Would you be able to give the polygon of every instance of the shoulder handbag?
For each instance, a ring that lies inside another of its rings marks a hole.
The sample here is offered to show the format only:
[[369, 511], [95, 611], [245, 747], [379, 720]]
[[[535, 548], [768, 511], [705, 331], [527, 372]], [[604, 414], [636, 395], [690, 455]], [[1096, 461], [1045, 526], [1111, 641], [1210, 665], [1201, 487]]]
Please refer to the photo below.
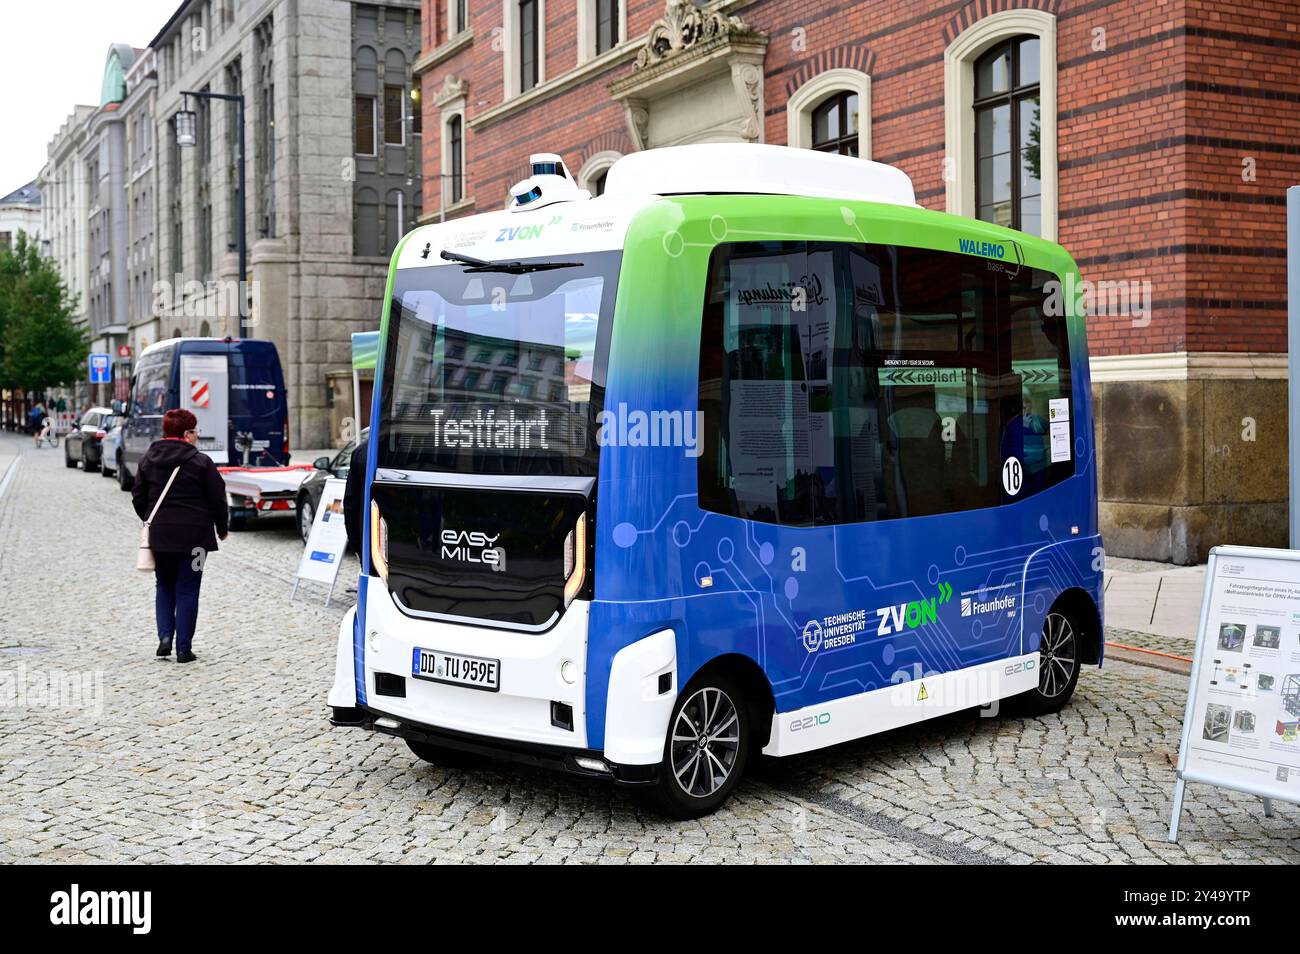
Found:
[[179, 464], [173, 471], [147, 519], [141, 529], [136, 565], [137, 570], [148, 572], [153, 571], [156, 567], [156, 562], [150, 546], [150, 529], [152, 521], [156, 515], [180, 469]]

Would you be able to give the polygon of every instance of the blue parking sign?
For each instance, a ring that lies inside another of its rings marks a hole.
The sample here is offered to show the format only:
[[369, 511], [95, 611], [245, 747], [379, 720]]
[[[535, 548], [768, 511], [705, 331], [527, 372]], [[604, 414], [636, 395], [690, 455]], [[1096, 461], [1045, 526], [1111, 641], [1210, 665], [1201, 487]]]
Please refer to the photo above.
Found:
[[111, 383], [111, 366], [109, 353], [92, 353], [89, 357], [89, 383], [94, 384], [106, 384]]

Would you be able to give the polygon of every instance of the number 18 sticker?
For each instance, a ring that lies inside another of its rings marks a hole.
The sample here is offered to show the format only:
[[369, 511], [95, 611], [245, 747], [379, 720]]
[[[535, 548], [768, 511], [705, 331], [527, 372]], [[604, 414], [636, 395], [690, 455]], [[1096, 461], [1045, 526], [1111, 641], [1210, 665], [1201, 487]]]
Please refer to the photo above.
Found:
[[1008, 496], [1017, 496], [1021, 489], [1023, 480], [1023, 469], [1020, 460], [1014, 456], [1005, 460], [1002, 469], [1002, 482], [1004, 490]]

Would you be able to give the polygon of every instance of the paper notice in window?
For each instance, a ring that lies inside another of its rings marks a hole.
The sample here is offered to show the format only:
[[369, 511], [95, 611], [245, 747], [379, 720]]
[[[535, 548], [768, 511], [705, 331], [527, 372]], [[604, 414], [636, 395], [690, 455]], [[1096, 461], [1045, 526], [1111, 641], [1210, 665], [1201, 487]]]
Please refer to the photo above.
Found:
[[1069, 420], [1062, 421], [1054, 420], [1050, 424], [1050, 454], [1052, 463], [1071, 460], [1070, 433]]
[[1070, 398], [1058, 398], [1049, 400], [1049, 418], [1051, 422], [1068, 422], [1070, 417]]

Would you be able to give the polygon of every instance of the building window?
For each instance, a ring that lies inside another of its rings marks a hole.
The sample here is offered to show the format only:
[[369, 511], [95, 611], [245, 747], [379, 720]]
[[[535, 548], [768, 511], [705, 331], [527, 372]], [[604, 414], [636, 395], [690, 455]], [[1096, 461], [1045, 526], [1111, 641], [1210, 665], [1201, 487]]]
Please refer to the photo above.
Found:
[[525, 92], [535, 87], [540, 81], [539, 0], [519, 0], [519, 50], [520, 60], [519, 91]]
[[468, 0], [449, 0], [448, 8], [447, 40], [458, 35], [469, 28]]
[[[238, 173], [239, 153], [239, 111], [232, 102], [225, 110], [226, 128], [226, 151], [225, 162], [227, 169], [227, 231], [229, 248], [236, 248], [241, 238], [238, 234], [240, 218], [244, 197], [240, 194]], [[242, 95], [242, 73], [240, 60], [236, 58], [225, 67], [225, 91], [232, 95]], [[243, 281], [247, 276], [240, 276]]]
[[599, 55], [613, 48], [620, 40], [620, 0], [595, 0], [596, 15], [595, 20], [595, 30], [596, 52]]
[[[210, 186], [212, 151], [212, 116], [211, 99], [199, 98], [196, 103], [197, 146], [196, 153], [198, 168], [195, 178], [196, 197], [199, 214], [197, 244], [197, 276], [204, 281], [213, 277], [212, 203]], [[209, 91], [205, 85], [203, 92]]]
[[[174, 276], [183, 274], [183, 260], [182, 201], [181, 197], [182, 183], [182, 170], [181, 166], [182, 150], [176, 141], [175, 130], [175, 119], [173, 115], [170, 139], [169, 156], [171, 195], [170, 211], [171, 237], [171, 270]], [[94, 181], [93, 177], [90, 181], [93, 185]], [[92, 249], [94, 244], [92, 236]], [[92, 168], [92, 174], [96, 171]]]
[[857, 93], [841, 92], [832, 95], [813, 111], [812, 122], [812, 146], [814, 150], [856, 157], [859, 153], [858, 129], [859, 123], [859, 99]]
[[454, 115], [447, 123], [447, 136], [448, 158], [447, 171], [450, 196], [453, 204], [460, 202], [464, 197], [464, 162], [463, 139], [463, 123], [461, 115]]
[[833, 68], [818, 74], [798, 88], [787, 101], [787, 143], [792, 146], [869, 159], [871, 155], [870, 140], [870, 103], [871, 77], [862, 71], [845, 68]]
[[977, 60], [974, 67], [975, 155], [976, 215], [980, 219], [1036, 235], [1042, 234], [1041, 196], [1040, 41], [1036, 36], [1019, 36], [998, 44]]
[[405, 141], [404, 128], [405, 112], [404, 89], [402, 85], [386, 84], [384, 88], [384, 141], [386, 145], [404, 145]]
[[945, 49], [946, 210], [951, 213], [995, 222], [1055, 241], [1057, 236], [1057, 201], [1056, 110], [1057, 106], [1056, 17], [1049, 12], [1024, 8], [990, 14], [968, 27]]
[[372, 156], [377, 154], [376, 131], [376, 99], [372, 96], [358, 95], [354, 97], [355, 111], [355, 150], [358, 155]]
[[379, 195], [373, 188], [360, 187], [355, 194], [353, 223], [354, 235], [354, 256], [377, 256], [381, 254], [379, 223]]
[[275, 182], [276, 170], [275, 141], [275, 94], [273, 48], [273, 20], [269, 17], [258, 25], [254, 33], [255, 62], [257, 73], [257, 110], [256, 159], [259, 207], [258, 231], [261, 236], [272, 237], [277, 235]]
[[593, 197], [604, 194], [609, 170], [622, 156], [618, 151], [607, 150], [595, 154], [588, 158], [583, 164], [577, 175], [577, 181], [580, 187], [586, 189]]

